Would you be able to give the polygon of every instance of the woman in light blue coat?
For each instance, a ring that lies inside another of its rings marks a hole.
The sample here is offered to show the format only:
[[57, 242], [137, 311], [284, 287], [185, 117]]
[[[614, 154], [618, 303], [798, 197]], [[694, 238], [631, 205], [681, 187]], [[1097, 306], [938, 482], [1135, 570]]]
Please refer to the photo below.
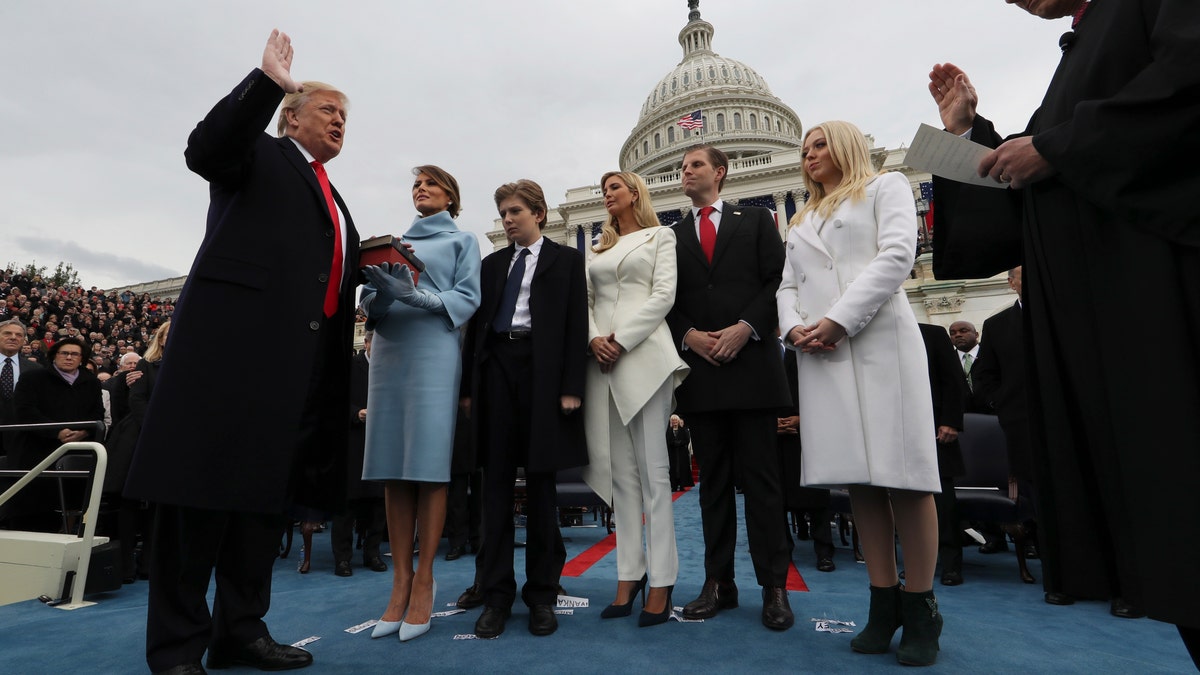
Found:
[[[461, 328], [472, 317], [480, 302], [480, 256], [475, 235], [460, 231], [453, 220], [460, 210], [459, 185], [450, 174], [434, 165], [414, 168], [413, 201], [419, 214], [403, 240], [427, 266], [416, 278], [407, 265], [385, 264], [363, 268], [368, 279], [361, 304], [375, 333], [370, 370], [363, 479], [384, 481], [388, 531], [393, 560], [393, 585], [389, 603], [371, 637], [399, 634], [401, 642], [428, 632], [436, 589], [432, 568], [444, 522], [461, 368]], [[417, 529], [426, 545], [422, 547], [415, 572], [412, 565], [414, 536]]]

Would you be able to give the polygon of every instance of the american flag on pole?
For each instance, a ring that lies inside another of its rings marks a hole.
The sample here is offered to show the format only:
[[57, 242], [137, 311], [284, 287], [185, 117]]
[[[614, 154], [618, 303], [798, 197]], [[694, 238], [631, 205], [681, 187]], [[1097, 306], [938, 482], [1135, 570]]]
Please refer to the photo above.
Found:
[[676, 123], [682, 128], [691, 130], [703, 128], [702, 110], [697, 110], [683, 117]]
[[934, 204], [934, 198], [933, 185], [931, 181], [924, 181], [919, 183], [921, 199], [925, 200], [928, 206], [928, 210], [924, 217], [927, 230], [932, 233], [934, 225], [934, 218], [933, 214]]

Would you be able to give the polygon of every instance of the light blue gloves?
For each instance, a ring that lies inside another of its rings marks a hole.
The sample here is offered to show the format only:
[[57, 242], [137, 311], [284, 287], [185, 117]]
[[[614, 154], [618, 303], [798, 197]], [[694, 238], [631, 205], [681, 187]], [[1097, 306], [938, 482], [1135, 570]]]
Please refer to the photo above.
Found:
[[406, 264], [384, 262], [377, 266], [364, 266], [363, 271], [371, 285], [376, 289], [376, 297], [371, 301], [372, 308], [384, 309], [394, 299], [411, 306], [433, 312], [443, 311], [445, 305], [439, 296], [427, 290], [418, 288], [414, 285], [412, 272]]

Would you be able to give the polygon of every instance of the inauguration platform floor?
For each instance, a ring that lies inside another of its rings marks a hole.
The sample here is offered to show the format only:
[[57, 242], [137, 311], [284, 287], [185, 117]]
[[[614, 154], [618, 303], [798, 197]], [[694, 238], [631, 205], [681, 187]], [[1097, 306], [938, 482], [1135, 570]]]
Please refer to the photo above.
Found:
[[[306, 673], [813, 673], [900, 672], [895, 653], [899, 633], [887, 655], [854, 654], [848, 645], [854, 633], [817, 632], [813, 618], [866, 623], [868, 604], [866, 569], [845, 546], [836, 549], [836, 572], [817, 573], [810, 541], [796, 541], [789, 595], [797, 624], [786, 632], [772, 632], [760, 624], [761, 601], [746, 546], [744, 523], [740, 523], [736, 568], [741, 605], [704, 622], [672, 622], [638, 629], [636, 616], [601, 621], [599, 612], [615, 598], [616, 554], [603, 527], [563, 528], [569, 560], [562, 584], [571, 604], [588, 605], [560, 608], [558, 632], [537, 638], [527, 631], [528, 612], [519, 601], [503, 635], [493, 640], [474, 640], [473, 627], [480, 609], [434, 618], [429, 634], [402, 644], [393, 636], [372, 641], [369, 630], [346, 631], [380, 617], [390, 590], [391, 574], [366, 570], [356, 550], [353, 577], [335, 577], [328, 533], [314, 536], [312, 571], [305, 576], [296, 572], [301, 541], [297, 535], [290, 556], [275, 563], [271, 612], [265, 617], [275, 639], [286, 644], [305, 641], [316, 660]], [[964, 585], [955, 587], [934, 586], [945, 622], [938, 662], [929, 672], [978, 673], [1186, 673], [1195, 671], [1174, 627], [1147, 619], [1118, 619], [1109, 614], [1108, 602], [1078, 602], [1070, 607], [1044, 604], [1041, 585], [1020, 582], [1013, 552], [982, 556], [973, 546], [964, 549]], [[56, 610], [35, 600], [0, 607], [0, 673], [147, 673], [143, 654], [148, 582], [138, 581], [115, 592], [88, 597], [99, 604], [71, 611]], [[697, 489], [676, 496], [675, 515], [681, 565], [673, 603], [678, 609], [697, 595], [703, 582], [703, 547]], [[435, 612], [451, 611], [457, 596], [473, 582], [474, 556], [446, 562], [444, 539], [434, 568], [438, 587]], [[523, 580], [524, 554], [517, 548], [518, 584]], [[1029, 568], [1040, 579], [1040, 563], [1033, 559]]]

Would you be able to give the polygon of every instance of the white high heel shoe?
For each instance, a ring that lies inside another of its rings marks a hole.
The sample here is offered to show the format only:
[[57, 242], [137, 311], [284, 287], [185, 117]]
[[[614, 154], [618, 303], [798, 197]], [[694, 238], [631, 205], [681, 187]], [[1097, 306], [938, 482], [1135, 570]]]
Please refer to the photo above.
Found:
[[374, 627], [370, 638], [375, 639], [387, 636], [396, 633], [400, 630], [403, 621], [389, 621], [379, 620]]
[[432, 586], [431, 609], [431, 615], [430, 620], [422, 624], [413, 624], [402, 621], [398, 629], [398, 639], [402, 642], [411, 640], [424, 634], [430, 630], [433, 610], [436, 605], [436, 600], [437, 584], [435, 579]]

